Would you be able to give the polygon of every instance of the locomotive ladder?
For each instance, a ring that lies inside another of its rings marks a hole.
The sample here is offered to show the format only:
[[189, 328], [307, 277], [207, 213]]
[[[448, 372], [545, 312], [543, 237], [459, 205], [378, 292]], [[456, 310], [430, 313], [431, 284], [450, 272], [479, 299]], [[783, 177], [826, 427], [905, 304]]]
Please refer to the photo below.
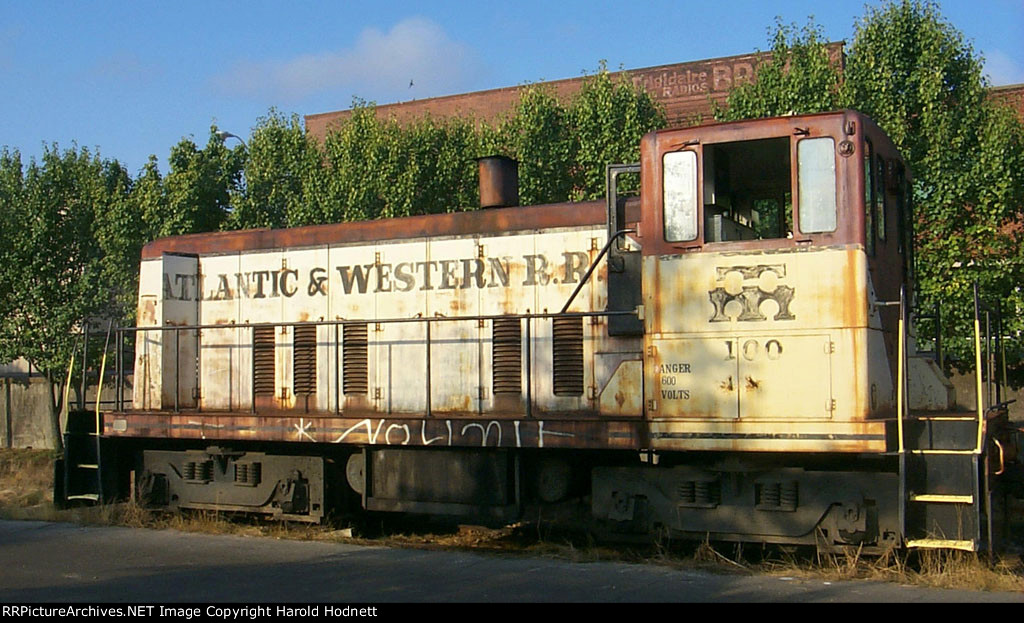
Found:
[[982, 385], [983, 371], [981, 361], [981, 310], [975, 286], [974, 340], [977, 387], [977, 411], [910, 413], [907, 386], [907, 309], [902, 291], [899, 303], [897, 430], [900, 478], [900, 518], [907, 547], [977, 551], [984, 540], [992, 548], [991, 497], [986, 451], [986, 414], [1005, 405], [998, 404], [986, 411]]
[[105, 371], [111, 331], [112, 326], [108, 326], [97, 385], [95, 411], [88, 410], [85, 401], [85, 395], [89, 332], [85, 329], [82, 359], [83, 377], [78, 408], [73, 410], [68, 402], [68, 397], [74, 364], [74, 354], [70, 364], [64, 395], [64, 404], [68, 406], [64, 432], [64, 456], [55, 467], [55, 481], [62, 486], [61, 495], [55, 495], [56, 504], [79, 502], [96, 504], [103, 501], [103, 476], [101, 468], [101, 404], [102, 382]]

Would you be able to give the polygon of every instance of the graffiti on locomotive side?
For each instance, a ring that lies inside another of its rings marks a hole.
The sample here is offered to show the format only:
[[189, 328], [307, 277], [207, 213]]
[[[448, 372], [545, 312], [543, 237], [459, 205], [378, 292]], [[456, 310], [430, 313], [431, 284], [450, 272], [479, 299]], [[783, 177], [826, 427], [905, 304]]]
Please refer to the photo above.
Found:
[[[794, 288], [776, 282], [786, 277], [786, 264], [773, 264], [768, 265], [716, 267], [716, 281], [722, 284], [709, 291], [709, 297], [714, 309], [709, 322], [728, 322], [734, 319], [740, 322], [763, 321], [768, 319], [761, 311], [762, 304], [767, 301], [774, 301], [778, 309], [772, 320], [795, 320], [796, 316], [789, 311], [795, 292]], [[738, 303], [738, 314], [734, 316], [727, 313], [726, 306], [733, 302]], [[733, 274], [739, 276], [730, 283]]]
[[292, 434], [298, 441], [317, 441], [317, 433], [322, 433], [322, 440], [335, 443], [352, 442], [376, 445], [447, 445], [478, 445], [482, 447], [531, 447], [544, 448], [546, 440], [554, 438], [574, 438], [576, 434], [546, 428], [543, 420], [529, 422], [492, 420], [467, 422], [447, 419], [430, 421], [422, 420], [416, 423], [383, 419], [365, 418], [340, 431], [336, 428], [322, 431], [317, 431], [314, 420], [301, 419], [293, 427]]
[[[209, 301], [307, 296], [327, 296], [332, 273], [337, 276], [337, 283], [345, 295], [356, 294], [442, 290], [456, 290], [558, 284], [577, 284], [589, 267], [590, 255], [579, 251], [563, 251], [560, 257], [550, 258], [543, 254], [525, 254], [517, 258], [510, 257], [466, 258], [388, 263], [381, 262], [335, 266], [331, 269], [322, 266], [247, 271], [206, 275], [191, 273], [163, 273], [163, 296], [165, 300], [198, 300]], [[523, 274], [522, 283], [512, 284], [513, 274]]]

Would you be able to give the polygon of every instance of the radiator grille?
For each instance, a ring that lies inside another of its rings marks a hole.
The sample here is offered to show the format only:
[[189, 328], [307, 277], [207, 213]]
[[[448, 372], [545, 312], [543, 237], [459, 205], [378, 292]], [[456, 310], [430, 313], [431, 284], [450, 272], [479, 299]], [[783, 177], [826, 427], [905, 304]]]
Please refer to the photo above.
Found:
[[363, 394], [368, 394], [368, 324], [344, 324], [343, 329], [343, 391], [346, 395]]
[[493, 320], [492, 341], [492, 381], [494, 394], [521, 394], [522, 365], [522, 340], [521, 321], [517, 318], [501, 318]]
[[317, 327], [313, 325], [300, 325], [294, 327], [293, 368], [294, 374], [294, 395], [316, 394], [316, 373], [317, 369], [316, 350]]
[[254, 369], [254, 394], [259, 395], [274, 395], [275, 373], [275, 332], [274, 327], [254, 327], [253, 345]]
[[553, 319], [553, 379], [555, 395], [576, 396], [583, 394], [584, 369], [583, 359], [583, 317], [558, 317]]

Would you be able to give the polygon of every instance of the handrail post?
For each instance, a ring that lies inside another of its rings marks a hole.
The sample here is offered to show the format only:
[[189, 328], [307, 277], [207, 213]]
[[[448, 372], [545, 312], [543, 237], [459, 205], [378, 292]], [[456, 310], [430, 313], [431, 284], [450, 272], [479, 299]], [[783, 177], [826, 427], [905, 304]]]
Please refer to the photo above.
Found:
[[904, 414], [905, 391], [905, 369], [904, 365], [906, 332], [905, 321], [906, 317], [904, 288], [901, 288], [900, 295], [898, 330], [898, 359], [897, 363], [898, 371], [897, 388], [897, 420], [898, 450], [901, 456], [904, 452]]
[[[999, 340], [998, 345], [1000, 352], [999, 354], [1001, 366], [1002, 392], [1007, 391], [1008, 387], [1005, 346], [1004, 332], [1002, 310], [1002, 301], [1000, 300], [998, 304], [998, 323], [999, 327], [998, 334]], [[1000, 393], [1000, 403], [1002, 400], [1002, 393]]]
[[120, 327], [116, 327], [114, 331], [116, 343], [115, 348], [115, 363], [117, 370], [115, 378], [114, 401], [115, 411], [122, 411], [121, 390], [123, 367], [122, 336]]
[[103, 384], [103, 378], [105, 374], [106, 361], [108, 356], [110, 335], [113, 324], [113, 319], [108, 320], [108, 326], [103, 350], [101, 360], [101, 365], [98, 378], [97, 387], [96, 405], [95, 412], [96, 413], [95, 428], [97, 435], [102, 434], [102, 428], [100, 419], [101, 411], [100, 412]]
[[992, 332], [991, 311], [985, 308], [985, 351], [986, 385], [986, 395], [989, 405], [994, 404], [993, 371], [992, 346]]
[[340, 396], [340, 358], [339, 331], [340, 325], [336, 320], [334, 327], [335, 374], [334, 373], [335, 389], [335, 404], [336, 408], [335, 413], [340, 413], [341, 409]]
[[976, 397], [978, 421], [978, 428], [975, 452], [980, 453], [982, 449], [982, 431], [984, 426], [985, 396], [983, 388], [981, 353], [980, 318], [980, 305], [978, 289], [978, 285], [976, 281], [973, 286], [974, 302], [974, 317], [976, 384]]
[[177, 326], [174, 330], [175, 342], [175, 397], [174, 402], [175, 406], [174, 410], [177, 414], [180, 410], [179, 398], [180, 394], [180, 332]]
[[426, 417], [432, 417], [431, 400], [431, 323], [428, 317], [425, 321], [426, 371]]
[[532, 350], [531, 319], [528, 315], [524, 320], [526, 329], [525, 334], [526, 355], [525, 359], [526, 383], [526, 418], [532, 418]]
[[80, 411], [85, 411], [85, 395], [87, 387], [87, 383], [86, 378], [87, 374], [89, 330], [89, 325], [86, 321], [84, 328], [83, 352], [82, 365], [82, 373], [80, 385], [80, 394], [78, 400], [78, 407]]

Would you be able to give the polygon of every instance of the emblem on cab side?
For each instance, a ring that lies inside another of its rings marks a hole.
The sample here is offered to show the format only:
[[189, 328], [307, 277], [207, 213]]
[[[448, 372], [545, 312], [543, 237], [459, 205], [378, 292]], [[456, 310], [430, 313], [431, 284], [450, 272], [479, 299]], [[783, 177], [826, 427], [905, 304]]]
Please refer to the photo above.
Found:
[[[767, 265], [716, 267], [716, 282], [720, 285], [709, 291], [709, 297], [715, 311], [708, 322], [727, 322], [734, 319], [741, 322], [764, 321], [768, 319], [761, 311], [761, 306], [765, 301], [772, 300], [778, 305], [778, 312], [774, 315], [773, 320], [794, 320], [795, 316], [789, 310], [795, 291], [792, 287], [776, 282], [786, 277], [786, 266], [782, 264]], [[741, 307], [738, 315], [732, 316], [726, 313], [726, 306], [735, 300]], [[739, 277], [732, 276], [735, 272]]]

